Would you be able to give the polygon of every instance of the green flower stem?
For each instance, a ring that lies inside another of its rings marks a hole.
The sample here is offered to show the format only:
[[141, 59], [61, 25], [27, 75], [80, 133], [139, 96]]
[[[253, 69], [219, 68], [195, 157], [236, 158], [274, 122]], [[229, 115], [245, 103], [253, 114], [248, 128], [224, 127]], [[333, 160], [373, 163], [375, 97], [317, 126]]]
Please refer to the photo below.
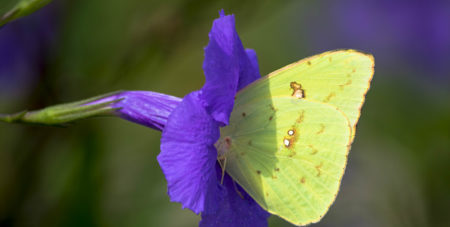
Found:
[[30, 124], [53, 125], [63, 125], [78, 120], [96, 116], [102, 116], [113, 115], [116, 110], [121, 108], [116, 108], [111, 104], [117, 103], [123, 99], [112, 99], [101, 101], [101, 99], [112, 96], [113, 97], [116, 92], [115, 92], [76, 102], [51, 106], [40, 110], [30, 111], [23, 111], [13, 114], [0, 114], [0, 121], [11, 123], [25, 123]]

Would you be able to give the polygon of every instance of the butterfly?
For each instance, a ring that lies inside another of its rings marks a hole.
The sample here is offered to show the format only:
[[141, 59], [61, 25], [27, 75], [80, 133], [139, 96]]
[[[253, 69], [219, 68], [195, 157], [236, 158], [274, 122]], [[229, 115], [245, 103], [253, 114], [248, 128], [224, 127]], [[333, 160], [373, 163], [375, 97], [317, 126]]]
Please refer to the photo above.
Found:
[[372, 55], [353, 50], [335, 50], [307, 58], [286, 66], [256, 81], [239, 91], [236, 96], [234, 108], [230, 118], [230, 124], [221, 129], [221, 137], [218, 142], [219, 146], [219, 160], [224, 170], [264, 209], [296, 225], [304, 225], [317, 222], [323, 217], [336, 198], [347, 161], [347, 156], [355, 135], [355, 128], [360, 116], [360, 112], [374, 72], [374, 59]]

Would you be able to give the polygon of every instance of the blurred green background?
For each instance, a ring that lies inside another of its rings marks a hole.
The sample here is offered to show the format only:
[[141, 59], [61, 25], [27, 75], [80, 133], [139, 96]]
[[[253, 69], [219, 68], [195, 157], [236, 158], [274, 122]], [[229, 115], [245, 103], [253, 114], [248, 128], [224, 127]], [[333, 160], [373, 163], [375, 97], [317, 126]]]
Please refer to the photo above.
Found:
[[[54, 104], [78, 100], [119, 89], [156, 91], [181, 97], [202, 87], [204, 79], [202, 70], [203, 48], [208, 42], [208, 32], [220, 8], [235, 14], [237, 29], [245, 47], [256, 49], [262, 75], [305, 57], [332, 49], [353, 48], [372, 53], [375, 58], [375, 75], [364, 106], [342, 185], [336, 201], [322, 221], [311, 226], [450, 226], [450, 3], [446, 1], [362, 1], [356, 0], [330, 1], [196, 1], [190, 0], [162, 1], [140, 0], [119, 1], [99, 0], [63, 0], [54, 2], [33, 14], [0, 28], [0, 112], [10, 113], [25, 109], [35, 109]], [[0, 226], [197, 226], [199, 217], [175, 203], [170, 203], [166, 191], [166, 182], [156, 160], [159, 149], [160, 132], [113, 118], [95, 118], [81, 121], [67, 128], [27, 126], [0, 123]], [[277, 217], [270, 217], [270, 226], [291, 226]]]

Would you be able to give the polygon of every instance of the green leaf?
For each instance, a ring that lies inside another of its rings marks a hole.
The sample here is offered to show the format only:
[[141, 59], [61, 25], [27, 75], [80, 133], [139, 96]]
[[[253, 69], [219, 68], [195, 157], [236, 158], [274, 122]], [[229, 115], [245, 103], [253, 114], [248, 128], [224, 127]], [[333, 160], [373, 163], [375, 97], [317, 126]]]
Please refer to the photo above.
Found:
[[2, 26], [9, 22], [13, 21], [14, 20], [28, 15], [41, 8], [51, 2], [51, 0], [1, 0], [0, 3], [0, 26]]

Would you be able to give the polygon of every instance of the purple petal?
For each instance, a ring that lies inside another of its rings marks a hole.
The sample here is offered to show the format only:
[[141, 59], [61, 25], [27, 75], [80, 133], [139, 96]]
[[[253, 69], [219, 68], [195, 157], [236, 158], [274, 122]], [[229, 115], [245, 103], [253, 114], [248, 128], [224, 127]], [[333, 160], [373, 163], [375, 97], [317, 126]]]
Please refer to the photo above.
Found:
[[[219, 192], [221, 196], [220, 198], [219, 207], [211, 212], [206, 211], [202, 213], [202, 219], [199, 225], [202, 227], [215, 226], [221, 226], [226, 227], [231, 226], [253, 226], [257, 227], [262, 226], [267, 226], [267, 218], [271, 215], [261, 208], [238, 184], [233, 182], [232, 178], [227, 174], [225, 174], [223, 185], [222, 184]], [[217, 173], [221, 173], [220, 166], [217, 165], [216, 170]], [[220, 179], [220, 174], [218, 174], [218, 178]]]
[[205, 100], [205, 108], [217, 122], [221, 122], [223, 126], [229, 123], [229, 116], [233, 107], [235, 94], [237, 90], [244, 87], [260, 77], [256, 55], [252, 50], [246, 51], [243, 47], [235, 28], [235, 21], [233, 15], [225, 16], [223, 11], [220, 11], [220, 17], [214, 21], [213, 26], [209, 34], [210, 40], [209, 44], [205, 49], [205, 59], [203, 64], [206, 80], [205, 84], [202, 89], [202, 99]]
[[120, 117], [129, 121], [149, 127], [161, 131], [164, 127], [170, 114], [181, 101], [180, 98], [159, 93], [146, 91], [122, 91], [96, 100], [85, 105], [97, 104], [98, 103], [120, 100], [110, 105], [114, 108], [118, 108], [117, 113]]
[[241, 53], [240, 56], [240, 68], [239, 77], [238, 90], [240, 90], [249, 84], [258, 79], [261, 77], [259, 70], [259, 67], [256, 53], [254, 50], [250, 49], [246, 49], [245, 54]]
[[205, 100], [205, 108], [215, 120], [224, 124], [228, 124], [230, 114], [232, 110], [234, 102], [234, 96], [236, 92], [238, 82], [239, 70], [238, 46], [243, 49], [238, 36], [235, 30], [233, 15], [225, 16], [221, 15], [218, 19], [214, 20], [212, 29], [209, 35], [210, 41], [208, 45], [205, 49], [205, 57], [203, 67], [206, 79], [205, 84], [202, 89], [202, 99]]
[[244, 53], [240, 53], [239, 58], [240, 65], [239, 78], [238, 91], [248, 85], [252, 82], [260, 78], [261, 76], [259, 73], [258, 58], [256, 57], [256, 53], [254, 50], [250, 49], [246, 49]]
[[258, 79], [260, 77], [259, 68], [258, 59], [256, 53], [253, 49], [247, 49], [245, 50], [250, 61], [253, 67], [256, 72], [256, 73], [259, 77], [255, 79]]
[[119, 102], [114, 104], [113, 107], [120, 107], [119, 112], [121, 117], [132, 122], [146, 126], [152, 128], [159, 130], [162, 130], [166, 124], [168, 118], [170, 114], [176, 107], [181, 101], [181, 99], [177, 97], [167, 95], [154, 92], [144, 91], [129, 91], [127, 92], [122, 92], [119, 97], [124, 99]]
[[181, 203], [184, 208], [189, 208], [197, 214], [204, 211], [206, 207], [213, 207], [217, 202], [217, 180], [215, 170], [215, 165], [217, 157], [217, 152], [214, 144], [219, 137], [219, 128], [218, 124], [206, 111], [203, 107], [199, 96], [201, 92], [192, 92], [186, 96], [171, 114], [162, 134], [161, 143], [161, 152], [157, 158], [168, 183], [168, 193], [172, 201]]

